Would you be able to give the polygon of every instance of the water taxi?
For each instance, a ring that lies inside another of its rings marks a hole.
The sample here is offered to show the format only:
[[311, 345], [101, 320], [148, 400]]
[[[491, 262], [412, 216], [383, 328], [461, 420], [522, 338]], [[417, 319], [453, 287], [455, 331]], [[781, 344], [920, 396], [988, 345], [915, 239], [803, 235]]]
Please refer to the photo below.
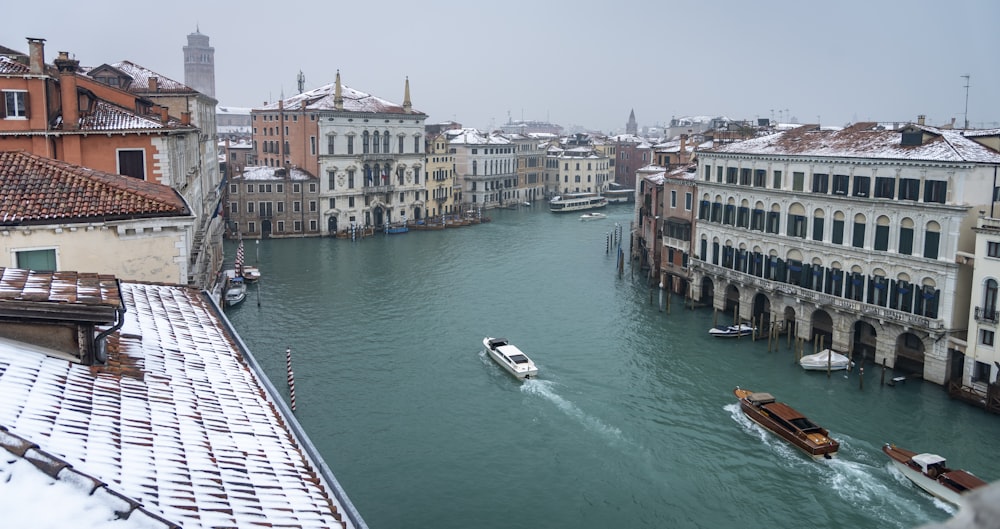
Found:
[[537, 375], [538, 370], [534, 363], [517, 347], [509, 343], [507, 339], [503, 338], [484, 337], [483, 343], [489, 356], [512, 375], [520, 379], [527, 379]]
[[733, 392], [739, 400], [741, 409], [746, 416], [756, 423], [782, 438], [814, 459], [832, 459], [839, 451], [839, 442], [830, 438], [828, 430], [817, 425], [789, 406], [778, 402], [770, 393], [754, 392], [737, 387]]
[[607, 218], [606, 214], [598, 212], [592, 212], [590, 213], [586, 213], [580, 216], [580, 220], [583, 221], [598, 220]]
[[963, 495], [976, 488], [986, 486], [987, 482], [964, 470], [951, 469], [947, 467], [945, 458], [931, 453], [917, 453], [886, 443], [881, 450], [887, 455], [898, 470], [915, 484], [928, 493], [940, 499], [959, 507], [963, 506]]

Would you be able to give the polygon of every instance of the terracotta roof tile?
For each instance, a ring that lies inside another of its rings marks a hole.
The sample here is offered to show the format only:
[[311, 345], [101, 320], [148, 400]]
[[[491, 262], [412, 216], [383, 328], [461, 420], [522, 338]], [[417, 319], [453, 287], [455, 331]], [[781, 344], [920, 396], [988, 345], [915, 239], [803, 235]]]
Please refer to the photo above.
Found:
[[126, 88], [128, 92], [137, 93], [145, 93], [149, 92], [149, 79], [155, 77], [157, 81], [158, 92], [187, 93], [193, 93], [197, 91], [187, 86], [182, 83], [167, 77], [142, 66], [126, 60], [114, 63], [110, 65], [133, 78], [133, 82]]
[[13, 74], [22, 75], [27, 74], [31, 71], [28, 66], [6, 56], [0, 56], [0, 74]]
[[117, 279], [113, 275], [67, 271], [43, 272], [12, 268], [0, 267], [0, 301], [35, 301], [69, 303], [83, 305], [104, 305], [119, 307], [121, 303]]
[[153, 182], [93, 170], [19, 151], [0, 151], [0, 225], [12, 225], [45, 222], [84, 222], [95, 219], [108, 220], [121, 218], [190, 215], [189, 210], [181, 197], [172, 188]]

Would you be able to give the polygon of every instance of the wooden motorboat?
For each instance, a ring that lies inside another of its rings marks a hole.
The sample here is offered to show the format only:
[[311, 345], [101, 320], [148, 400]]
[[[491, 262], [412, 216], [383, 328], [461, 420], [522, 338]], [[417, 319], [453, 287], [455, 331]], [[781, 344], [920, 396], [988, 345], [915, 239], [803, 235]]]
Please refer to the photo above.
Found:
[[737, 387], [733, 392], [739, 400], [741, 409], [751, 420], [782, 438], [814, 459], [829, 459], [836, 456], [839, 449], [839, 442], [830, 438], [828, 430], [815, 424], [799, 412], [784, 403], [778, 403], [770, 393], [755, 392]]
[[966, 471], [953, 469], [947, 467], [945, 458], [931, 453], [917, 453], [886, 443], [881, 450], [888, 456], [894, 465], [898, 469], [909, 479], [920, 488], [932, 495], [959, 507], [963, 506], [963, 495], [976, 488], [986, 486], [987, 482]]
[[538, 370], [534, 363], [517, 347], [509, 343], [507, 339], [501, 338], [485, 337], [483, 341], [487, 354], [496, 362], [512, 375], [521, 379], [527, 379], [537, 375]]

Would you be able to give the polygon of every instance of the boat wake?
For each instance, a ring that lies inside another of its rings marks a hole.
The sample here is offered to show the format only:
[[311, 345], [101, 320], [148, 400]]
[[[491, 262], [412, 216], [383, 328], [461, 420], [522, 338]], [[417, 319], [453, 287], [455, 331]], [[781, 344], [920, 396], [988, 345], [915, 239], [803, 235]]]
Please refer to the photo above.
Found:
[[[899, 487], [901, 483], [909, 489], [915, 489], [903, 475], [895, 476], [890, 465], [877, 464], [859, 447], [863, 442], [832, 432], [832, 436], [840, 442], [839, 455], [834, 459], [814, 462], [778, 437], [752, 421], [742, 411], [737, 402], [723, 406], [744, 431], [760, 439], [767, 448], [780, 456], [774, 459], [781, 466], [798, 473], [814, 474], [812, 478], [823, 483], [838, 498], [836, 502], [865, 512], [870, 516], [882, 520], [884, 527], [910, 528], [932, 522], [937, 515], [928, 511], [927, 506], [921, 502], [920, 491], [901, 493]], [[953, 514], [954, 510], [945, 503], [935, 499], [934, 506]]]
[[587, 414], [572, 402], [562, 397], [554, 391], [552, 380], [529, 379], [524, 382], [521, 387], [522, 392], [544, 398], [555, 404], [557, 408], [570, 417], [578, 421], [587, 429], [602, 436], [612, 442], [630, 444], [619, 428], [607, 424], [595, 417]]

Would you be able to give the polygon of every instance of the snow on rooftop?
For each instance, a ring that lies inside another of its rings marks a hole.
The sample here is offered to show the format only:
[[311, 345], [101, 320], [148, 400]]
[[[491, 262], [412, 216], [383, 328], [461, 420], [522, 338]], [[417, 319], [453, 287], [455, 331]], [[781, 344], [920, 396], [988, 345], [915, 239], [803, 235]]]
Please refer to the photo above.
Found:
[[244, 180], [307, 180], [315, 178], [307, 172], [301, 169], [293, 167], [286, 175], [279, 175], [278, 172], [284, 170], [280, 168], [264, 166], [249, 166], [244, 169], [244, 172], [237, 177]]
[[[341, 85], [341, 96], [343, 100], [343, 111], [355, 112], [404, 114], [423, 115], [423, 113], [413, 109], [408, 113], [402, 105]], [[293, 96], [282, 101], [283, 108], [287, 110], [300, 109], [304, 103], [307, 110], [337, 110], [335, 101], [336, 83], [331, 83], [309, 91]], [[279, 109], [279, 103], [271, 103], [257, 109], [270, 111]]]
[[[110, 336], [108, 365], [92, 368], [23, 348], [9, 341], [0, 341], [0, 426], [42, 448], [83, 473], [103, 481], [107, 486], [185, 528], [272, 526], [318, 528], [352, 526], [338, 500], [254, 370], [247, 363], [207, 296], [197, 290], [179, 286], [121, 283], [122, 299], [127, 309], [121, 330]], [[100, 510], [100, 501], [81, 505], [71, 493], [59, 493], [58, 510], [35, 503], [12, 501], [2, 513], [5, 527], [40, 526], [34, 517], [55, 517], [52, 527], [101, 526], [101, 512], [86, 513], [86, 506]], [[19, 464], [0, 465], [1, 469], [27, 497], [53, 494], [54, 481], [39, 477]], [[32, 523], [10, 525], [12, 519], [32, 519]], [[7, 497], [9, 486], [0, 489], [0, 497]], [[107, 525], [111, 527], [141, 527], [137, 525]]]

